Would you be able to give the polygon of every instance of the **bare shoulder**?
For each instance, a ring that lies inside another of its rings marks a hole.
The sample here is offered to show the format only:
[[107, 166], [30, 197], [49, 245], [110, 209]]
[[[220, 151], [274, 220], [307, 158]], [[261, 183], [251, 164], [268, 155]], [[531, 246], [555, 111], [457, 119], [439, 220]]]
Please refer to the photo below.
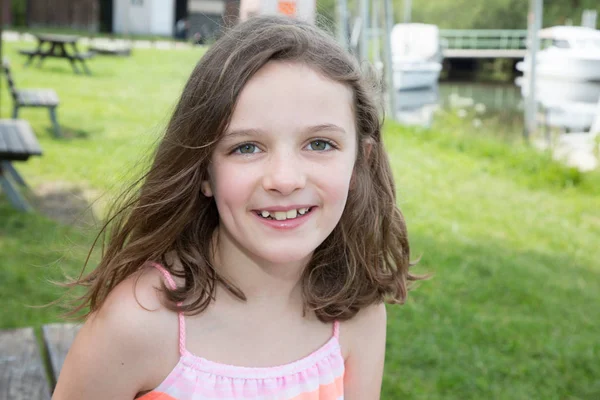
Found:
[[382, 334], [385, 339], [385, 335], [387, 320], [387, 314], [385, 304], [381, 304], [373, 305], [362, 309], [351, 319], [340, 324], [340, 342], [345, 359], [349, 356], [353, 348], [359, 346], [361, 342], [377, 336], [381, 337]]
[[146, 268], [132, 275], [115, 287], [107, 297], [103, 305], [98, 311], [91, 315], [85, 325], [90, 325], [91, 332], [95, 330], [102, 331], [107, 330], [118, 339], [135, 342], [138, 346], [145, 347], [153, 344], [154, 340], [158, 339], [163, 329], [158, 329], [167, 318], [176, 321], [176, 316], [162, 305], [160, 289], [162, 280], [160, 272], [154, 268]]
[[[161, 296], [157, 290], [161, 284], [161, 274], [155, 269], [147, 268], [127, 278], [113, 289], [99, 309], [88, 317], [70, 349], [57, 384], [54, 399], [71, 399], [86, 394], [85, 398], [134, 398], [137, 393], [155, 387], [178, 361], [177, 345], [178, 341], [177, 315], [164, 307], [161, 302]], [[94, 387], [94, 393], [88, 393], [89, 387]], [[155, 368], [158, 364], [165, 367]], [[100, 397], [98, 393], [102, 393], [105, 397]]]
[[368, 327], [370, 324], [377, 323], [381, 324], [386, 322], [387, 315], [386, 308], [384, 303], [379, 303], [381, 304], [372, 305], [364, 308], [359, 311], [356, 316], [349, 320], [347, 324], [359, 328]]
[[345, 323], [340, 332], [340, 340], [345, 359], [344, 392], [347, 400], [379, 399], [383, 374], [385, 355], [386, 331], [386, 323], [387, 317], [384, 303], [364, 308], [353, 318]]
[[148, 317], [148, 312], [159, 312], [164, 309], [161, 300], [160, 288], [164, 279], [161, 274], [156, 268], [150, 267], [145, 267], [127, 278], [114, 288], [99, 311], [98, 315], [111, 315], [110, 311], [114, 311], [122, 313], [132, 313], [141, 318]]

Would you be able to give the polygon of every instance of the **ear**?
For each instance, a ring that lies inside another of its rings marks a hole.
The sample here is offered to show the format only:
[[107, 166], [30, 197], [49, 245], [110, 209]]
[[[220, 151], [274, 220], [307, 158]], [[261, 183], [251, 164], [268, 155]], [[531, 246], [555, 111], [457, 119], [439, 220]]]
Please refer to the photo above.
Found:
[[208, 180], [204, 180], [201, 184], [201, 191], [205, 197], [212, 197], [213, 195], [212, 189], [209, 181]]
[[374, 142], [371, 138], [369, 138], [362, 141], [363, 150], [364, 158], [364, 162], [368, 162], [371, 152], [372, 151]]

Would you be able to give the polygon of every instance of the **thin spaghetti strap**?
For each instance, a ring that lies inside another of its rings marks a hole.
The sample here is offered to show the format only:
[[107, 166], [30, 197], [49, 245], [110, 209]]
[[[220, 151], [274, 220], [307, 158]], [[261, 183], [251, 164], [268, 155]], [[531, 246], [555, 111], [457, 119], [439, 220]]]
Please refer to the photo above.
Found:
[[[185, 345], [186, 339], [185, 333], [186, 333], [184, 316], [182, 312], [178, 312], [179, 328], [179, 352], [181, 357], [186, 353], [186, 349]], [[161, 265], [155, 262], [151, 262], [149, 263], [159, 270], [165, 278], [171, 289], [176, 290], [177, 286], [170, 273]], [[183, 304], [179, 301], [176, 305], [180, 306]]]
[[334, 338], [339, 339], [339, 322], [337, 319], [333, 324], [333, 337], [336, 337]]

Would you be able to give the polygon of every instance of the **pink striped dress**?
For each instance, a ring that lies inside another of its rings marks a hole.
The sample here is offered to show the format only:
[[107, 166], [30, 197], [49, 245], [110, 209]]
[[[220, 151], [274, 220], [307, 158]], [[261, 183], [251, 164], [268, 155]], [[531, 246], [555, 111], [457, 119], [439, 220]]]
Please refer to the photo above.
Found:
[[[248, 400], [343, 400], [344, 361], [339, 342], [339, 324], [336, 320], [333, 325], [333, 335], [327, 343], [311, 354], [299, 360], [284, 365], [272, 367], [244, 367], [220, 364], [191, 354], [185, 347], [185, 320], [183, 314], [179, 312], [179, 345], [180, 357], [179, 362], [160, 385], [152, 391], [142, 396], [138, 400], [211, 400], [222, 399], [235, 400], [239, 399]], [[171, 288], [176, 288], [175, 283], [167, 270], [159, 264], [152, 263], [163, 274]]]

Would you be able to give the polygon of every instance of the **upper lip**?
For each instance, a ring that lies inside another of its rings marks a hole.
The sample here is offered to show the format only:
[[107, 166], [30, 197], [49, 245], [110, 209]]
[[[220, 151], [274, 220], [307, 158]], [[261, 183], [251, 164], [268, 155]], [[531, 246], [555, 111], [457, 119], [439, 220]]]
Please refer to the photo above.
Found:
[[273, 212], [280, 211], [284, 211], [297, 210], [302, 208], [306, 208], [307, 209], [315, 206], [311, 205], [290, 205], [288, 206], [268, 206], [264, 208], [259, 208], [255, 210], [258, 211], [275, 211]]

